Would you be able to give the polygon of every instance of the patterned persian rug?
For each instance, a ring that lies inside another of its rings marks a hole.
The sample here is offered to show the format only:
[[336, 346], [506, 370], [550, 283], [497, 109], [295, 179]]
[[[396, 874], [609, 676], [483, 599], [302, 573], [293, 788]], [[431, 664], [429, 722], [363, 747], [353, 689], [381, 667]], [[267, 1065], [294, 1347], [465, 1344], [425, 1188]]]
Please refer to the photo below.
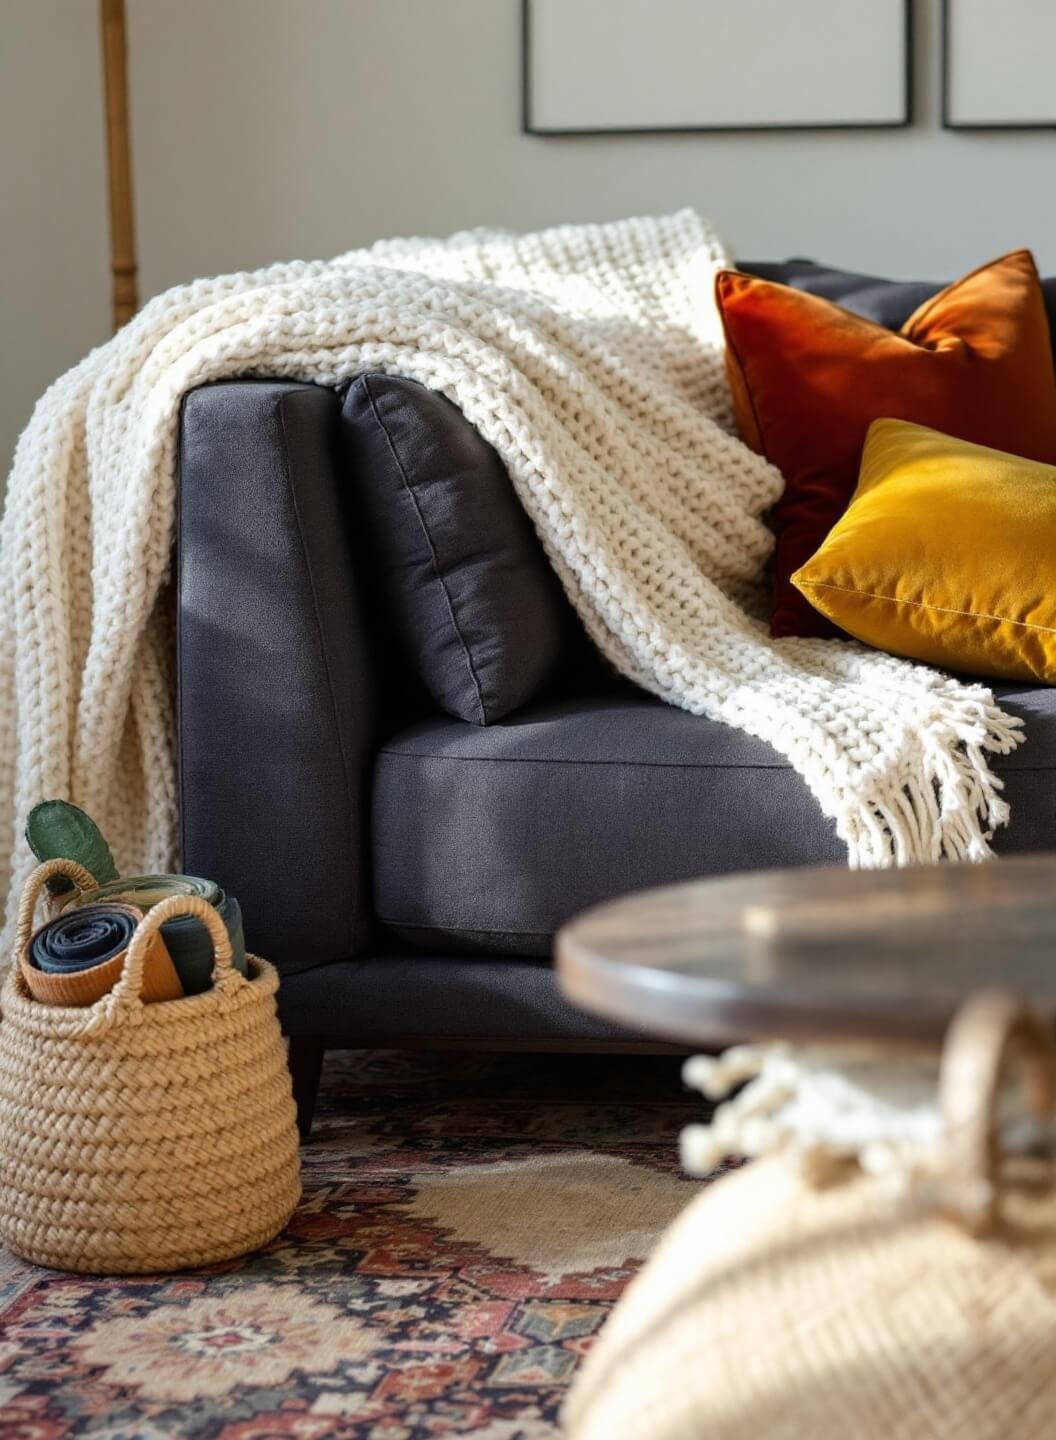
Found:
[[702, 1102], [682, 1091], [677, 1060], [647, 1057], [410, 1055], [374, 1052], [329, 1057], [313, 1140], [304, 1148], [305, 1197], [286, 1235], [253, 1258], [179, 1276], [96, 1280], [40, 1271], [5, 1256], [0, 1261], [0, 1434], [7, 1440], [58, 1440], [81, 1435], [110, 1440], [272, 1440], [433, 1440], [444, 1435], [475, 1435], [484, 1440], [547, 1440], [558, 1433], [557, 1416], [564, 1391], [610, 1309], [657, 1239], [699, 1186], [680, 1175], [676, 1150], [679, 1127], [702, 1114]]

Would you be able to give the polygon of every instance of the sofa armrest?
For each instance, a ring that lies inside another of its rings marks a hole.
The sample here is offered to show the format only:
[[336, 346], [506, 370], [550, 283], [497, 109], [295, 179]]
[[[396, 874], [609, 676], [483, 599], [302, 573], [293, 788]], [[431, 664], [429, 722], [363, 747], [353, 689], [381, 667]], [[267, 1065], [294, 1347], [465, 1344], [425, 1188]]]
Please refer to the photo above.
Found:
[[340, 400], [334, 391], [295, 382], [222, 382], [188, 394], [181, 417], [178, 531], [178, 711], [183, 869], [213, 878], [242, 903], [249, 947], [292, 972], [362, 950], [370, 928], [366, 827], [367, 772], [373, 737], [371, 672], [336, 465]]

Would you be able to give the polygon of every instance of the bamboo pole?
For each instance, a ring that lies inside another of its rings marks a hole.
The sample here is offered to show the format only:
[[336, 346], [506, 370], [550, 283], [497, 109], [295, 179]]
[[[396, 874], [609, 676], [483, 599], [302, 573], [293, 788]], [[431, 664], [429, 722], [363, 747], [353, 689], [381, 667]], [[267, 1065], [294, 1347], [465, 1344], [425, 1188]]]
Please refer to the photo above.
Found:
[[100, 24], [104, 75], [109, 203], [113, 327], [117, 331], [138, 309], [135, 228], [133, 206], [125, 4], [123, 0], [100, 0]]

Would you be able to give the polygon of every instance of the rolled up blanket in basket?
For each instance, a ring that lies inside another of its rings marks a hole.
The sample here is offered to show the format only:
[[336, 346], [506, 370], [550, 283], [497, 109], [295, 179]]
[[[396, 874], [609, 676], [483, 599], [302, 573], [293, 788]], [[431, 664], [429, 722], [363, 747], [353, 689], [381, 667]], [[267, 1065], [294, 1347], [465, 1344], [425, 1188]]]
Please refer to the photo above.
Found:
[[[211, 988], [214, 954], [210, 938], [203, 925], [192, 916], [182, 916], [166, 922], [161, 931], [177, 969], [186, 994], [196, 994]], [[232, 965], [243, 974], [247, 972], [245, 944], [241, 911], [236, 897], [223, 895], [215, 906], [226, 927], [232, 946]]]
[[61, 974], [82, 971], [106, 962], [126, 949], [142, 915], [141, 911], [129, 904], [97, 904], [84, 907], [76, 912], [60, 916], [37, 931], [30, 942], [30, 958], [33, 965], [42, 971]]
[[80, 907], [92, 904], [99, 900], [118, 900], [134, 905], [145, 912], [164, 899], [174, 895], [199, 897], [215, 907], [222, 897], [222, 891], [215, 882], [200, 877], [177, 874], [150, 874], [115, 879], [94, 890], [84, 892], [73, 902], [74, 906]]
[[[90, 904], [66, 911], [39, 929], [33, 936], [20, 960], [30, 993], [44, 1004], [80, 1007], [90, 1005], [112, 990], [122, 972], [127, 948], [144, 913], [134, 905], [116, 902]], [[159, 935], [150, 944], [145, 962], [142, 995], [146, 1003], [179, 998], [185, 993], [163, 938]]]
[[[232, 946], [234, 968], [246, 974], [246, 954], [241, 911], [236, 897], [226, 895], [215, 882], [195, 876], [157, 874], [123, 878], [84, 894], [72, 903], [78, 909], [101, 900], [123, 901], [146, 911], [170, 895], [197, 896], [215, 907], [225, 923]], [[161, 932], [185, 994], [196, 994], [210, 988], [213, 968], [213, 947], [205, 927], [192, 916], [180, 916], [165, 923]]]

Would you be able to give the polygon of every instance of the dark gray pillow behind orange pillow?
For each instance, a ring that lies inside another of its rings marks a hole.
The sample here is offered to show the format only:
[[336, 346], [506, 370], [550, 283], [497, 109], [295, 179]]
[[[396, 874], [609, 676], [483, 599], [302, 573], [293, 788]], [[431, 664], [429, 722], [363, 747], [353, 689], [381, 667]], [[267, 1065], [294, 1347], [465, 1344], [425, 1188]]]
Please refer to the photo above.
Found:
[[[831, 300], [858, 315], [897, 331], [918, 307], [945, 288], [946, 282], [894, 280], [847, 271], [807, 259], [790, 259], [779, 262], [745, 260], [738, 262], [738, 268], [748, 274], [786, 284], [793, 288]], [[1056, 277], [1040, 279], [1056, 357]]]

